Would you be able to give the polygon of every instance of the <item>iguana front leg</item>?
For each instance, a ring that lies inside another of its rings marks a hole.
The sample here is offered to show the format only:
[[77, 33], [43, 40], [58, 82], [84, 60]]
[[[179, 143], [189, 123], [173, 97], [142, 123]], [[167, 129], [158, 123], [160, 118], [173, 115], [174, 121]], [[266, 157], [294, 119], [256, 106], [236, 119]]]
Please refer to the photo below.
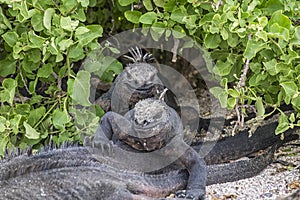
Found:
[[104, 150], [110, 150], [112, 145], [118, 140], [119, 136], [123, 133], [130, 134], [132, 131], [131, 125], [130, 121], [123, 116], [117, 113], [110, 111], [109, 111], [102, 117], [99, 125], [96, 131], [92, 140], [90, 141], [85, 142], [85, 146], [90, 146], [98, 148], [100, 148], [104, 151], [101, 152], [107, 152]]
[[176, 196], [180, 198], [184, 197], [185, 198], [199, 200], [205, 199], [205, 194], [206, 194], [205, 190], [207, 173], [205, 161], [201, 158], [197, 152], [191, 148], [188, 148], [185, 152], [179, 159], [180, 162], [185, 166], [189, 173], [189, 177], [188, 182], [186, 189], [186, 191], [182, 190], [176, 192]]

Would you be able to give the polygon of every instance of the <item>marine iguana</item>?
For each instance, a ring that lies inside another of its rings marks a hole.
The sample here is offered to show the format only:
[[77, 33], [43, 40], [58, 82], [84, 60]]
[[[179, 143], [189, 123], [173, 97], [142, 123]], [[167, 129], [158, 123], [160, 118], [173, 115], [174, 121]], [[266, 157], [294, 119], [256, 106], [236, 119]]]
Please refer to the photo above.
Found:
[[[206, 176], [206, 166], [204, 161], [197, 152], [193, 150], [190, 146], [183, 142], [183, 129], [180, 118], [174, 109], [170, 108], [164, 101], [151, 98], [147, 98], [138, 102], [133, 109], [132, 109], [123, 116], [117, 113], [111, 112], [107, 112], [102, 118], [99, 127], [96, 132], [92, 143], [94, 147], [103, 148], [107, 143], [109, 139], [111, 142], [127, 151], [138, 152], [154, 152], [153, 156], [147, 157], [148, 154], [142, 154], [143, 158], [144, 164], [139, 163], [138, 165], [143, 171], [160, 169], [172, 164], [174, 167], [175, 163], [181, 167], [179, 168], [185, 168], [189, 173], [189, 177], [186, 189], [186, 191], [178, 191], [176, 195], [194, 199], [204, 199], [205, 194]], [[151, 169], [147, 169], [155, 160], [155, 166]], [[131, 163], [135, 157], [135, 153], [130, 160]]]
[[[113, 110], [115, 112], [122, 114], [133, 108], [136, 103], [140, 100], [153, 97], [157, 97], [163, 89], [163, 85], [158, 76], [158, 71], [153, 65], [146, 63], [152, 59], [152, 55], [148, 53], [143, 55], [140, 48], [136, 47], [136, 49], [133, 48], [129, 49], [132, 57], [130, 57], [125, 55], [123, 56], [134, 62], [127, 65], [123, 71], [118, 75], [108, 92], [99, 97], [94, 103], [101, 106], [105, 112]], [[115, 101], [116, 103], [112, 102]]]
[[[156, 174], [151, 174], [131, 171], [113, 167], [111, 163], [118, 164], [122, 168], [122, 160], [116, 160], [114, 157], [106, 156], [107, 150], [87, 147], [69, 146], [71, 147], [46, 150], [33, 155], [24, 154], [8, 159], [0, 160], [0, 200], [15, 199], [32, 199], [36, 200], [43, 199], [71, 199], [128, 200], [147, 200], [162, 199], [169, 194], [185, 188], [188, 180], [188, 172], [183, 169], [175, 169]], [[248, 160], [242, 160], [231, 163], [207, 166], [207, 185], [236, 180], [249, 177], [257, 174], [272, 161], [274, 149], [270, 149], [264, 153]], [[119, 147], [111, 146], [114, 153], [124, 157], [126, 155]], [[97, 156], [91, 152], [97, 151]], [[103, 155], [98, 154], [102, 151]]]

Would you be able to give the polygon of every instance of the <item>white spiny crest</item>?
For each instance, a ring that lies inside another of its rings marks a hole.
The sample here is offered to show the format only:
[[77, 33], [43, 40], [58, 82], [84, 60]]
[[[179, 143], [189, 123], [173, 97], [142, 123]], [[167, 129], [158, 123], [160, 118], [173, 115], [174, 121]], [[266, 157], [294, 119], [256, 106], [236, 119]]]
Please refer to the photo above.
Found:
[[148, 62], [149, 61], [153, 59], [152, 56], [152, 54], [148, 53], [146, 53], [143, 55], [141, 48], [140, 48], [136, 46], [135, 49], [133, 48], [128, 49], [132, 57], [125, 55], [123, 56], [126, 58], [130, 60], [134, 63]]

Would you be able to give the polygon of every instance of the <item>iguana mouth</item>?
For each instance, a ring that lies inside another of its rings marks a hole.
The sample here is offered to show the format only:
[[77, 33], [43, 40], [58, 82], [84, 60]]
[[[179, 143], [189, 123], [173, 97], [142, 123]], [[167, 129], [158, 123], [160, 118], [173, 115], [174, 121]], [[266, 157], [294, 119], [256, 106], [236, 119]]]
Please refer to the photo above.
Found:
[[143, 86], [137, 87], [137, 85], [129, 84], [131, 83], [127, 83], [125, 84], [128, 89], [129, 87], [129, 91], [136, 93], [143, 94], [148, 94], [152, 93], [152, 91], [156, 88], [157, 88], [156, 84], [151, 83], [142, 85]]
[[[154, 151], [160, 149], [165, 146], [172, 140], [174, 136], [170, 135], [170, 132], [172, 131], [167, 130], [167, 131], [162, 129], [159, 132], [153, 133], [147, 137], [140, 137], [138, 136], [139, 134], [137, 130], [136, 136], [125, 134], [120, 135], [120, 140], [124, 142], [131, 147], [136, 150], [141, 151], [149, 152]], [[144, 133], [141, 134], [144, 135]]]
[[148, 91], [146, 92], [152, 91], [152, 90], [155, 86], [155, 84], [151, 83], [149, 84], [144, 84], [144, 85], [140, 87], [135, 89], [135, 90], [140, 91]]

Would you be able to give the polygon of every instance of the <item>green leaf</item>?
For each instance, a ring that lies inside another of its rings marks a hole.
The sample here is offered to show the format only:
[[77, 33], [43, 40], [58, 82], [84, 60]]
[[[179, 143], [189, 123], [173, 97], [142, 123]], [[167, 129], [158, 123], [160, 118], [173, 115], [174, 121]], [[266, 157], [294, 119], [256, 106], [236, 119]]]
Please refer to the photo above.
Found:
[[183, 20], [185, 16], [187, 16], [186, 10], [181, 9], [183, 8], [179, 8], [175, 10], [171, 13], [171, 14], [170, 18], [175, 21], [179, 23], [183, 23]]
[[65, 39], [58, 43], [60, 51], [64, 51], [70, 47], [70, 46], [74, 44], [73, 40], [69, 39]]
[[3, 59], [5, 60], [0, 60], [0, 76], [5, 77], [11, 74], [14, 74], [16, 71], [16, 61], [12, 61], [7, 58]]
[[155, 12], [148, 12], [144, 14], [139, 18], [139, 22], [145, 24], [151, 24], [157, 20], [157, 16]]
[[285, 54], [281, 56], [281, 59], [285, 61], [286, 64], [291, 64], [293, 60], [298, 59], [296, 58], [300, 58], [299, 57], [298, 53], [293, 50], [294, 49], [289, 48], [288, 50], [288, 54]]
[[298, 93], [298, 95], [293, 97], [291, 102], [294, 108], [296, 108], [299, 113], [300, 109], [300, 96]]
[[64, 30], [72, 31], [73, 29], [72, 25], [70, 24], [72, 24], [72, 20], [71, 20], [70, 16], [65, 17], [61, 16], [60, 19], [60, 24], [61, 28], [66, 29]]
[[21, 124], [22, 115], [16, 114], [18, 115], [13, 116], [15, 117], [10, 120], [11, 128], [14, 134], [18, 134], [20, 132], [19, 128], [20, 122]]
[[53, 8], [47, 8], [44, 14], [43, 21], [43, 23], [44, 27], [50, 31], [51, 31], [51, 27], [52, 17], [54, 15], [55, 11]]
[[102, 36], [103, 30], [102, 26], [100, 25], [88, 25], [84, 28], [80, 28], [76, 29], [75, 36], [78, 40], [78, 41], [81, 46], [85, 46], [92, 42], [93, 40]]
[[295, 28], [295, 32], [292, 39], [291, 40], [291, 44], [296, 45], [300, 45], [300, 27], [299, 26]]
[[276, 66], [277, 62], [276, 59], [273, 59], [267, 62], [263, 62], [263, 64], [270, 75], [275, 75], [279, 73], [280, 72], [276, 70]]
[[185, 30], [179, 25], [176, 25], [173, 27], [172, 34], [175, 38], [182, 38], [186, 36]]
[[31, 30], [31, 31], [28, 32], [28, 38], [31, 43], [31, 48], [38, 48], [42, 50], [43, 45], [46, 40], [46, 39], [42, 37], [35, 34], [35, 32]]
[[79, 4], [80, 3], [82, 6], [83, 7], [88, 7], [89, 3], [89, 0], [77, 0]]
[[0, 133], [4, 132], [6, 129], [6, 121], [7, 121], [5, 117], [1, 116], [0, 117]]
[[289, 30], [285, 28], [280, 26], [276, 23], [274, 24], [272, 24], [269, 29], [270, 29], [270, 34], [269, 34], [270, 36], [280, 38], [286, 41], [290, 40], [289, 39]]
[[275, 131], [276, 136], [277, 135], [281, 133], [283, 133], [289, 129], [289, 125], [288, 118], [282, 111], [281, 114], [279, 118], [279, 123]]
[[29, 139], [39, 139], [41, 134], [33, 128], [25, 121], [24, 120], [23, 124], [25, 128], [25, 137], [27, 137]]
[[211, 87], [209, 91], [218, 99], [221, 104], [222, 109], [223, 108], [226, 108], [227, 106], [227, 100], [228, 96], [227, 93], [224, 88], [218, 87], [213, 87], [212, 89]]
[[68, 114], [64, 111], [60, 111], [59, 109], [56, 109], [53, 113], [52, 119], [54, 127], [60, 130], [64, 130], [64, 126], [69, 122], [70, 122], [70, 118]]
[[285, 28], [288, 30], [291, 28], [291, 24], [292, 24], [290, 19], [286, 16], [283, 13], [282, 15], [282, 10], [281, 10], [274, 12], [270, 19], [268, 24], [270, 25], [268, 26], [271, 26], [275, 24], [278, 24], [278, 26]]
[[75, 36], [77, 37], [84, 34], [89, 32], [90, 30], [88, 28], [84, 27], [78, 27], [75, 32]]
[[25, 104], [17, 104], [15, 109], [14, 110], [15, 113], [17, 114], [24, 115], [28, 115], [31, 109], [31, 106], [29, 104], [23, 103]]
[[165, 31], [166, 29], [165, 24], [162, 22], [155, 22], [157, 23], [153, 23], [151, 27], [150, 31], [152, 38], [156, 41], [160, 40], [159, 39]]
[[123, 67], [121, 63], [116, 60], [110, 64], [104, 72], [102, 76], [101, 75], [101, 80], [105, 82], [112, 82], [115, 76], [115, 75], [120, 74], [123, 69]]
[[43, 15], [38, 13], [38, 14], [33, 15], [31, 19], [31, 24], [34, 30], [38, 32], [42, 31], [44, 29], [43, 22]]
[[67, 86], [67, 91], [70, 96], [72, 95], [74, 86], [74, 79], [68, 79], [67, 84], [68, 88]]
[[135, 0], [118, 0], [119, 4], [122, 6], [127, 6], [135, 2]]
[[256, 41], [252, 39], [253, 40], [248, 40], [244, 54], [243, 54], [245, 58], [249, 59], [250, 60], [254, 57], [255, 57], [258, 52], [266, 48], [268, 48], [268, 45], [266, 43], [262, 42]]
[[137, 24], [139, 23], [139, 18], [141, 17], [142, 13], [138, 11], [125, 11], [125, 12], [124, 14], [126, 19], [131, 22]]
[[268, 38], [268, 36], [267, 32], [263, 31], [258, 31], [255, 33], [255, 37], [256, 36], [261, 39], [265, 42], [267, 42]]
[[153, 0], [154, 4], [158, 7], [164, 7], [165, 1], [163, 0]]
[[196, 22], [196, 21], [198, 18], [198, 16], [196, 15], [187, 15], [189, 16], [185, 16], [183, 19], [183, 21], [187, 29], [192, 29], [197, 27]]
[[206, 48], [210, 48], [214, 49], [218, 47], [221, 41], [222, 41], [220, 35], [218, 34], [212, 34], [208, 33], [205, 37], [204, 42], [204, 44]]
[[18, 40], [19, 37], [17, 33], [12, 31], [10, 31], [6, 32], [6, 33], [2, 35], [2, 37], [9, 46], [12, 47], [15, 45]]
[[[282, 72], [288, 74], [288, 73], [292, 73], [293, 72], [289, 69], [291, 69], [291, 65], [287, 64], [287, 62], [280, 62], [275, 65], [276, 72]], [[290, 80], [289, 77], [288, 80]], [[281, 77], [283, 77], [282, 75]]]
[[[85, 12], [85, 8], [81, 7], [83, 8], [79, 8], [78, 7], [77, 12], [73, 13], [71, 16], [72, 20], [73, 18], [78, 20], [82, 22], [86, 22], [87, 18]], [[89, 12], [88, 14], [90, 14]]]
[[224, 28], [223, 27], [220, 31], [220, 33], [222, 37], [223, 40], [227, 40], [229, 36], [229, 35], [226, 29]]
[[236, 103], [236, 99], [231, 97], [227, 99], [227, 105], [229, 109], [233, 109], [235, 107]]
[[60, 24], [61, 28], [62, 28], [68, 31], [72, 31], [76, 29], [79, 24], [79, 21], [77, 20], [73, 21], [70, 16], [65, 17], [61, 16], [60, 20]]
[[9, 137], [5, 135], [1, 137], [0, 138], [0, 155], [4, 155], [4, 153], [7, 147], [7, 145], [9, 141]]
[[12, 27], [10, 22], [4, 14], [1, 6], [0, 9], [0, 18], [1, 16], [0, 20], [2, 18], [3, 23], [4, 23], [11, 31]]
[[66, 16], [70, 14], [71, 12], [75, 10], [76, 11], [77, 6], [78, 8], [78, 4], [77, 0], [62, 0], [60, 2], [62, 3], [59, 3], [63, 5], [60, 6], [60, 10], [62, 14], [62, 15]]
[[227, 42], [230, 47], [235, 47], [239, 44], [240, 40], [240, 39], [237, 34], [233, 33], [229, 33], [228, 35], [228, 39]]
[[77, 77], [75, 79], [73, 87], [72, 92], [71, 98], [77, 103], [83, 106], [88, 106], [92, 104], [89, 102], [90, 92], [90, 73], [86, 71], [80, 71], [77, 73]]
[[279, 10], [284, 10], [284, 5], [281, 0], [268, 0], [268, 2], [267, 0], [263, 9], [264, 10], [266, 10], [269, 15], [270, 13], [270, 15]]
[[260, 117], [264, 115], [265, 114], [265, 110], [262, 99], [261, 97], [257, 97], [255, 104], [257, 111], [257, 116]]
[[37, 76], [43, 78], [48, 78], [53, 72], [53, 68], [51, 64], [49, 63], [45, 64], [42, 64], [44, 65], [40, 68], [38, 70]]
[[39, 107], [30, 111], [27, 122], [30, 126], [35, 126], [35, 125], [45, 114], [46, 110], [44, 106], [40, 106], [42, 107]]
[[220, 76], [224, 76], [229, 75], [231, 70], [233, 66], [230, 62], [227, 61], [225, 62], [219, 60], [218, 62], [217, 60], [217, 62], [214, 68], [213, 67], [213, 72], [218, 75]]
[[150, 0], [143, 0], [143, 3], [147, 11], [149, 11], [153, 10], [152, 1]]
[[283, 87], [283, 88], [287, 96], [292, 97], [298, 92], [298, 87], [295, 83], [294, 81], [286, 81], [288, 82], [283, 82], [279, 84]]
[[8, 102], [11, 106], [13, 103], [14, 98], [15, 94], [15, 91], [17, 86], [17, 82], [13, 79], [9, 78], [5, 78], [2, 84], [2, 85], [4, 89], [0, 92], [1, 102]]
[[232, 88], [228, 89], [228, 91], [227, 91], [230, 96], [234, 98], [236, 98], [240, 97], [240, 96], [239, 92], [235, 89], [230, 89]]
[[289, 116], [289, 121], [293, 123], [296, 121], [295, 114], [296, 113], [291, 113], [290, 118]]
[[263, 17], [259, 17], [258, 20], [260, 26], [263, 27], [267, 26], [268, 24], [268, 18], [265, 16], [261, 16]]
[[82, 59], [86, 56], [84, 55], [83, 46], [82, 48], [81, 44], [77, 44], [79, 45], [72, 45], [69, 50], [69, 59], [70, 57], [73, 61], [77, 61]]
[[98, 76], [101, 80], [106, 82], [110, 82], [114, 79], [115, 75], [120, 73], [122, 71], [123, 67], [121, 63], [119, 62], [114, 58], [107, 56], [103, 57], [99, 57], [101, 58], [94, 60], [90, 60], [90, 62], [86, 62], [84, 66], [85, 70], [90, 71], [88, 72], [93, 73]]

